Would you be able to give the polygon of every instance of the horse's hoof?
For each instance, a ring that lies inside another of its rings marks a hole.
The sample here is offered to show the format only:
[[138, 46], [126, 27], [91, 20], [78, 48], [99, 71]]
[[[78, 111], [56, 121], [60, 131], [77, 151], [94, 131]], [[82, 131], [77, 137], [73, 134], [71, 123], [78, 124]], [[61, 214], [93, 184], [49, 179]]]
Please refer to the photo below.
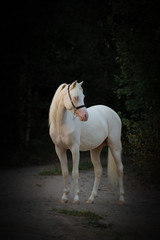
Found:
[[69, 201], [66, 199], [61, 199], [61, 203], [65, 204], [66, 203]]
[[119, 200], [118, 204], [120, 205], [124, 205], [125, 201], [123, 200]]
[[73, 204], [80, 204], [80, 200], [74, 199], [73, 202]]
[[93, 204], [95, 202], [93, 200], [89, 199], [85, 202], [88, 204]]
[[125, 203], [124, 196], [122, 194], [119, 199], [119, 205], [123, 205]]

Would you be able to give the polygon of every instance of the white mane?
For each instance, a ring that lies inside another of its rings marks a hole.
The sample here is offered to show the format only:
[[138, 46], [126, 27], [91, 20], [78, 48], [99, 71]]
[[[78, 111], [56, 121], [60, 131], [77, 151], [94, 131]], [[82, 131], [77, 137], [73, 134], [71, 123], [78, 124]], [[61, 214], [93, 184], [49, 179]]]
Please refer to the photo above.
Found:
[[54, 119], [55, 113], [55, 112], [57, 109], [57, 105], [60, 94], [60, 93], [62, 90], [66, 85], [65, 83], [64, 83], [60, 85], [55, 93], [53, 97], [52, 102], [50, 106], [49, 115], [49, 127]]

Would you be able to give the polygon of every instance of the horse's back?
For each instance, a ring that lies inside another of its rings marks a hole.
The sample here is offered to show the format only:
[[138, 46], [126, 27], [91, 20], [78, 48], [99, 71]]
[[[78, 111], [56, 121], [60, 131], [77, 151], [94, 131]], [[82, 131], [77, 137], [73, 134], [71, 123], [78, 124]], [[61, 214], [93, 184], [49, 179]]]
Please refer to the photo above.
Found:
[[121, 126], [121, 121], [118, 115], [114, 110], [109, 107], [102, 105], [97, 105], [87, 108], [88, 114], [89, 112], [89, 117], [91, 120], [92, 121], [93, 119], [97, 119], [97, 118], [101, 120], [99, 121], [105, 121], [105, 123], [109, 124], [111, 128], [113, 124], [115, 124], [119, 126]]

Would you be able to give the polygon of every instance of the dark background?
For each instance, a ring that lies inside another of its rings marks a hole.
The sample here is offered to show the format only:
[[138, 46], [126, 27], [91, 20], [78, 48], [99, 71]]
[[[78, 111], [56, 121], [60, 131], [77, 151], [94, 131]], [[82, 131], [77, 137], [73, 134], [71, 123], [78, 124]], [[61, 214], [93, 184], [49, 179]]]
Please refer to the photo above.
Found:
[[1, 8], [3, 14], [1, 22], [1, 63], [2, 67], [1, 82], [1, 145], [2, 149], [1, 166], [5, 167], [24, 166], [32, 164], [40, 164], [52, 161], [54, 153], [54, 147], [48, 135], [48, 110], [55, 91], [62, 82], [70, 83], [77, 79], [84, 82], [85, 102], [88, 107], [97, 104], [104, 104], [114, 109], [121, 117], [123, 124], [122, 142], [124, 155], [131, 156], [132, 162], [138, 166], [144, 175], [151, 176], [159, 171], [160, 127], [159, 99], [160, 55], [160, 17], [158, 5], [158, 1], [143, 0], [139, 1], [131, 0], [105, 0], [97, 1], [60, 0], [56, 1], [26, 1], [5, 3]]

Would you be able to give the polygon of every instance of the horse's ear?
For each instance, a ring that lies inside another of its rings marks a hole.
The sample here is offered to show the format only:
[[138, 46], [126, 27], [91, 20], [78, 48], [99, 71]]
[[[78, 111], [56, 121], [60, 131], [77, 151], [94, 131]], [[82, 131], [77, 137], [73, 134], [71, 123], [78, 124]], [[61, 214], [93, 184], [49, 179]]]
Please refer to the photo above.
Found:
[[77, 80], [75, 81], [71, 84], [70, 90], [71, 89], [75, 88], [76, 84], [77, 84]]
[[82, 86], [83, 82], [83, 81], [78, 84], [81, 86]]
[[61, 92], [67, 85], [67, 84], [63, 84], [60, 90]]

